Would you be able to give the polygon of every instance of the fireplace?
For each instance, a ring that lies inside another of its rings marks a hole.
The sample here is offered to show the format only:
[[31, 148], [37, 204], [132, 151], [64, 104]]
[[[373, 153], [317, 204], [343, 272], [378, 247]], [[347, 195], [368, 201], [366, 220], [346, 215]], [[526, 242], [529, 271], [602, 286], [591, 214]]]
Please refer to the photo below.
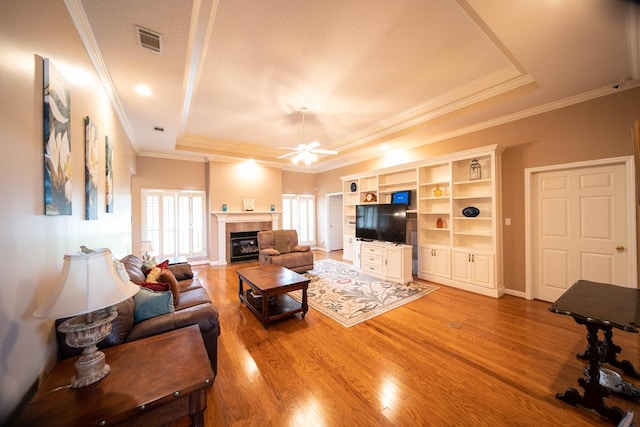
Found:
[[258, 230], [254, 231], [232, 232], [230, 234], [230, 263], [236, 262], [257, 259], [259, 251], [257, 239]]
[[214, 211], [212, 214], [214, 221], [212, 225], [213, 245], [213, 254], [212, 265], [224, 265], [231, 262], [231, 246], [230, 241], [231, 233], [252, 231], [257, 230], [270, 230], [279, 228], [280, 212], [249, 211], [235, 212], [222, 212]]

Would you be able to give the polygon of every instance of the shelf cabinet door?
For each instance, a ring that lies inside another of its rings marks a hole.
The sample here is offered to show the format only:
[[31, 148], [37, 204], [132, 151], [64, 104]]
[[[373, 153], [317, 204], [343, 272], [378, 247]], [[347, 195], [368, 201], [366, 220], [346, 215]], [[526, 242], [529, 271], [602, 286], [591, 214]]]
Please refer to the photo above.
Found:
[[460, 251], [454, 250], [452, 256], [452, 279], [462, 282], [468, 283], [472, 283], [472, 278], [471, 261], [470, 263], [471, 256], [468, 252], [464, 251]]
[[387, 248], [386, 251], [386, 257], [384, 262], [385, 276], [390, 279], [400, 280], [402, 279], [403, 261], [403, 255], [402, 251], [397, 249]]
[[419, 251], [420, 261], [420, 267], [422, 272], [427, 274], [447, 278], [451, 277], [451, 253], [449, 249], [425, 247], [420, 247]]
[[354, 240], [355, 240], [353, 236], [346, 233], [343, 237], [343, 259], [353, 261], [354, 249]]
[[494, 288], [493, 259], [493, 255], [488, 254], [454, 250], [452, 264], [452, 278], [459, 281], [481, 286], [487, 288]]
[[494, 288], [493, 265], [493, 256], [486, 254], [472, 254], [472, 283], [489, 288]]

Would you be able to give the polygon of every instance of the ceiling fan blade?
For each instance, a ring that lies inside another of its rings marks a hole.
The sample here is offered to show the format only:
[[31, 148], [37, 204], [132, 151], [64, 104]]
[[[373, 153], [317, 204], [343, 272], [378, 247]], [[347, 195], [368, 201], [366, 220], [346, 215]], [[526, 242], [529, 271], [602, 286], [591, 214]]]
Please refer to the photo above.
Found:
[[292, 152], [281, 155], [276, 158], [278, 159], [282, 159], [286, 158], [290, 156], [292, 156], [298, 153], [297, 151], [292, 151]]
[[338, 154], [338, 152], [334, 150], [322, 149], [314, 149], [310, 150], [312, 153], [323, 154]]
[[315, 148], [320, 146], [321, 144], [317, 141], [313, 141], [307, 144], [305, 149], [307, 150], [311, 150]]

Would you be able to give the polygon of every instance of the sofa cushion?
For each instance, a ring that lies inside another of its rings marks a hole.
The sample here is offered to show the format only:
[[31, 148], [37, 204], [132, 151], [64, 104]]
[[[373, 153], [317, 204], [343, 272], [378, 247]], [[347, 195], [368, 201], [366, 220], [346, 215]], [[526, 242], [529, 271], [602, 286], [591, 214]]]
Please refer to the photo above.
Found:
[[200, 282], [197, 278], [192, 278], [194, 279], [187, 279], [178, 281], [178, 286], [179, 284], [181, 294], [186, 291], [202, 287], [201, 283]]
[[155, 317], [134, 325], [127, 338], [127, 342], [174, 330], [183, 327], [198, 324], [202, 333], [219, 328], [218, 311], [211, 303], [205, 303], [175, 311], [168, 314]]
[[275, 240], [275, 244], [274, 246], [277, 251], [282, 254], [290, 252], [289, 238], [289, 234], [288, 230], [274, 230], [273, 232]]
[[141, 287], [140, 291], [133, 296], [135, 304], [134, 311], [134, 322], [138, 323], [144, 320], [170, 313], [174, 311], [173, 296], [170, 291], [162, 292], [157, 292]]
[[263, 255], [272, 256], [276, 256], [280, 255], [280, 252], [278, 250], [271, 248], [264, 248], [266, 249], [261, 249], [260, 252]]
[[167, 269], [163, 269], [160, 273], [157, 278], [157, 282], [167, 284], [173, 296], [173, 302], [175, 306], [178, 302], [180, 294], [180, 288], [177, 281], [175, 277], [171, 271]]
[[190, 264], [179, 264], [173, 265], [168, 267], [170, 271], [174, 274], [175, 278], [179, 281], [189, 279], [193, 279], [194, 275]]
[[137, 283], [145, 282], [146, 277], [142, 269], [143, 265], [142, 260], [134, 255], [128, 255], [121, 259], [121, 260], [132, 282]]
[[196, 305], [209, 302], [211, 301], [208, 294], [205, 289], [201, 287], [197, 287], [190, 290], [185, 291], [181, 292], [180, 297], [178, 303], [175, 307], [176, 310], [179, 310]]

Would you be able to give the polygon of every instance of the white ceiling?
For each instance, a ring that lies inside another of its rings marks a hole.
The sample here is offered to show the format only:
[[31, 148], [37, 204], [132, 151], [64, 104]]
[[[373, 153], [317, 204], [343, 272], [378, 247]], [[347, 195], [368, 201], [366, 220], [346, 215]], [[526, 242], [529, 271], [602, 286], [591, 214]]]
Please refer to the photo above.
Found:
[[[640, 64], [640, 5], [632, 0], [268, 0], [65, 0], [74, 22], [137, 152], [141, 155], [219, 159], [253, 159], [294, 169], [289, 161], [276, 159], [291, 147], [317, 140], [323, 149], [339, 150], [339, 155], [321, 155], [319, 162], [306, 170], [321, 171], [380, 155], [381, 141], [395, 148], [419, 145], [612, 93], [612, 85], [626, 79], [621, 91], [638, 85]], [[162, 34], [164, 50], [160, 55], [138, 46], [136, 25]], [[150, 87], [154, 95], [142, 98], [133, 88], [140, 83]], [[303, 141], [300, 108], [307, 107]]]

